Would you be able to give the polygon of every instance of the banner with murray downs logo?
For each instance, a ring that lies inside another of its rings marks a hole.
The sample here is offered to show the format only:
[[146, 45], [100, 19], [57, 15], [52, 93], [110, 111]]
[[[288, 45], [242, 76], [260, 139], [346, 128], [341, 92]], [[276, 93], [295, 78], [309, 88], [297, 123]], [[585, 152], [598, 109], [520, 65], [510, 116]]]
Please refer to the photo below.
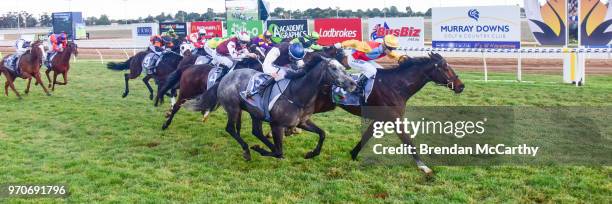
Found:
[[441, 7], [432, 9], [432, 46], [436, 48], [494, 48], [513, 49], [520, 48], [521, 33], [520, 10], [518, 6], [481, 6], [479, 7]]
[[405, 18], [373, 18], [369, 19], [368, 24], [368, 30], [369, 34], [368, 39], [372, 41], [378, 41], [383, 39], [385, 35], [391, 34], [397, 36], [402, 47], [424, 47], [424, 22], [423, 18], [419, 17], [407, 17]]
[[273, 41], [278, 42], [287, 39], [293, 39], [298, 37], [302, 37], [308, 34], [308, 23], [305, 19], [303, 20], [271, 20], [267, 21], [267, 30], [273, 32]]
[[328, 18], [324, 19], [314, 19], [314, 30], [320, 34], [320, 39], [318, 43], [325, 46], [330, 45], [347, 40], [354, 39], [358, 40], [362, 40], [362, 29], [361, 18]]
[[263, 22], [258, 20], [250, 21], [238, 21], [228, 20], [227, 23], [227, 35], [232, 36], [240, 32], [246, 32], [251, 36], [253, 37], [263, 33]]

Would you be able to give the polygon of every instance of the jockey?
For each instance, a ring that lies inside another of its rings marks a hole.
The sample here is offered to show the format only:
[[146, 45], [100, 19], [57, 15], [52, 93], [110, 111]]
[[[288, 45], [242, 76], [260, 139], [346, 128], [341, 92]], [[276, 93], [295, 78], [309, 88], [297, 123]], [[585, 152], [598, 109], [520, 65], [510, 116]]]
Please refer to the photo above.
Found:
[[377, 69], [383, 67], [374, 61], [386, 56], [397, 61], [401, 55], [393, 51], [399, 47], [398, 37], [391, 35], [386, 35], [384, 38], [383, 43], [373, 41], [365, 42], [354, 40], [350, 40], [334, 45], [338, 48], [351, 48], [353, 53], [347, 56], [348, 65], [364, 74], [358, 80], [359, 91], [360, 90], [365, 87], [365, 83], [367, 83], [367, 80], [372, 78], [376, 75]]
[[206, 31], [205, 29], [201, 29], [197, 32], [199, 33], [191, 33], [188, 38], [189, 42], [193, 43], [192, 44], [195, 48], [200, 49], [204, 47], [206, 43]]
[[228, 39], [219, 44], [216, 49], [216, 55], [214, 60], [216, 64], [223, 68], [224, 73], [227, 73], [235, 64], [235, 62], [243, 59], [248, 57], [256, 59], [257, 55], [248, 51], [248, 44], [250, 43], [250, 39], [249, 34], [245, 32], [241, 32], [236, 36]]
[[[303, 59], [305, 55], [305, 51], [301, 43], [295, 43], [283, 42], [277, 47], [273, 47], [267, 54], [262, 66], [264, 73], [273, 77], [264, 82], [253, 92], [247, 94], [247, 98], [251, 98], [253, 96], [258, 93], [263, 93], [266, 87], [272, 84], [276, 81], [279, 81], [285, 78], [292, 79], [300, 77], [305, 72], [301, 69], [304, 65]], [[295, 65], [297, 69], [292, 68], [291, 65]]]
[[151, 36], [150, 40], [151, 44], [149, 47], [149, 51], [150, 51], [157, 54], [157, 55], [161, 55], [163, 50], [165, 49], [163, 40], [161, 36], [159, 35], [153, 35], [155, 36]]
[[51, 34], [49, 37], [49, 41], [51, 45], [51, 48], [47, 56], [47, 57], [46, 61], [49, 62], [57, 53], [62, 52], [67, 46], [67, 38], [66, 33], [67, 32], [63, 31], [59, 34]]
[[178, 36], [174, 30], [175, 29], [170, 28], [166, 33], [166, 35], [172, 37], [174, 39], [178, 38]]
[[324, 48], [318, 44], [317, 40], [318, 41], [320, 37], [320, 36], [317, 31], [313, 32], [308, 35], [302, 37], [298, 37], [292, 40], [291, 43], [301, 43], [306, 50], [307, 52], [318, 51], [322, 50]]
[[252, 39], [251, 40], [251, 44], [253, 44], [263, 49], [261, 50], [265, 53], [266, 53], [275, 46], [271, 39], [273, 35], [271, 31], [266, 31], [261, 35], [257, 36]]
[[16, 51], [14, 55], [14, 59], [12, 63], [13, 67], [17, 68], [16, 67], [18, 59], [28, 50], [29, 50], [31, 42], [27, 41], [23, 39], [20, 39], [16, 41], [15, 46]]

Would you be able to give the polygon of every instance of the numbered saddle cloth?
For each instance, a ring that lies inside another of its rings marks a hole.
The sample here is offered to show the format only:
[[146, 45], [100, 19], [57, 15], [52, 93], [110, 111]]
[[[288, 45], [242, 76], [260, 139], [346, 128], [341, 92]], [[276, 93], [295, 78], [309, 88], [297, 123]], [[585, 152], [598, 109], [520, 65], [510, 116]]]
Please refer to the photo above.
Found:
[[256, 73], [249, 81], [246, 87], [239, 87], [239, 90], [243, 90], [240, 95], [242, 99], [252, 106], [256, 108], [263, 113], [265, 121], [269, 122], [271, 120], [270, 113], [275, 103], [287, 88], [291, 80], [287, 79], [280, 80], [269, 86], [261, 93], [256, 94], [250, 98], [247, 99], [246, 95], [255, 91], [262, 83], [273, 77], [263, 73]]
[[[361, 89], [365, 89], [360, 91], [356, 90], [353, 92], [349, 92], [341, 88], [342, 87], [332, 86], [332, 99], [334, 103], [344, 105], [354, 106], [358, 106], [362, 105], [366, 102], [372, 91], [375, 80], [375, 78], [368, 78], [366, 85]], [[359, 74], [350, 75], [356, 83], [359, 78]], [[356, 94], [361, 93], [363, 94]]]
[[4, 67], [5, 67], [13, 74], [20, 76], [19, 63], [18, 64], [20, 57], [17, 56], [13, 54], [6, 58], [4, 62], [3, 63]]
[[215, 67], [211, 69], [208, 75], [207, 86], [207, 90], [211, 88], [217, 81], [221, 76], [223, 71], [221, 67]]
[[142, 64], [142, 68], [146, 70], [147, 74], [153, 74], [155, 73], [155, 69], [161, 60], [161, 57], [164, 55], [159, 55], [155, 53], [151, 52], [153, 53], [148, 53], [144, 58]]

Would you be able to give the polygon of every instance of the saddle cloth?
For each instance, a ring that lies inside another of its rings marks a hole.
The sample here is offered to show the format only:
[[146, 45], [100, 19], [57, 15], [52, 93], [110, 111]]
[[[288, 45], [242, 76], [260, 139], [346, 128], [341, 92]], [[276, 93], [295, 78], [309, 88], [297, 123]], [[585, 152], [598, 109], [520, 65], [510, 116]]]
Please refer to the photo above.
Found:
[[[363, 94], [356, 94], [357, 90], [353, 92], [349, 92], [341, 88], [342, 87], [332, 86], [332, 99], [334, 103], [343, 105], [354, 106], [358, 106], [362, 105], [366, 102], [372, 91], [375, 80], [375, 76], [374, 78], [368, 78], [365, 88], [360, 92]], [[356, 83], [359, 78], [359, 75], [357, 74], [350, 75]]]
[[198, 56], [194, 64], [197, 65], [207, 64], [211, 63], [212, 59], [212, 57], [205, 55], [201, 55], [199, 56]]
[[14, 54], [6, 58], [4, 62], [3, 63], [4, 67], [6, 67], [11, 73], [16, 75], [18, 76], [20, 75], [20, 71], [18, 67], [19, 65], [19, 63], [15, 63], [15, 62], [19, 62], [20, 57], [18, 57]]
[[222, 68], [220, 67], [214, 67], [208, 74], [207, 86], [207, 90], [211, 88], [217, 81], [219, 77], [221, 77], [222, 72]]
[[256, 108], [263, 113], [265, 121], [270, 122], [271, 119], [270, 112], [274, 106], [275, 103], [287, 88], [291, 80], [287, 79], [282, 79], [267, 87], [263, 93], [259, 93], [253, 96], [249, 99], [247, 99], [246, 94], [255, 91], [262, 83], [273, 77], [263, 73], [256, 73], [249, 81], [246, 87], [240, 87], [242, 91], [240, 95], [242, 99], [252, 106]]
[[161, 57], [164, 55], [159, 55], [155, 53], [151, 52], [152, 53], [148, 53], [144, 58], [142, 62], [142, 68], [146, 70], [148, 74], [153, 74], [155, 69], [160, 61], [161, 61]]

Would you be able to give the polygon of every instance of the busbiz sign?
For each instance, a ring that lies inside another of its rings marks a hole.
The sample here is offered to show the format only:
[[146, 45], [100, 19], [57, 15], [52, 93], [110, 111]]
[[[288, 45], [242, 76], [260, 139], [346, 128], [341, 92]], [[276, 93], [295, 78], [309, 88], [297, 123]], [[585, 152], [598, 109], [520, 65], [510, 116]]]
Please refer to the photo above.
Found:
[[520, 48], [521, 35], [520, 18], [520, 11], [518, 6], [486, 6], [482, 7], [454, 7], [432, 8], [432, 46], [438, 48], [504, 48], [513, 49]]

